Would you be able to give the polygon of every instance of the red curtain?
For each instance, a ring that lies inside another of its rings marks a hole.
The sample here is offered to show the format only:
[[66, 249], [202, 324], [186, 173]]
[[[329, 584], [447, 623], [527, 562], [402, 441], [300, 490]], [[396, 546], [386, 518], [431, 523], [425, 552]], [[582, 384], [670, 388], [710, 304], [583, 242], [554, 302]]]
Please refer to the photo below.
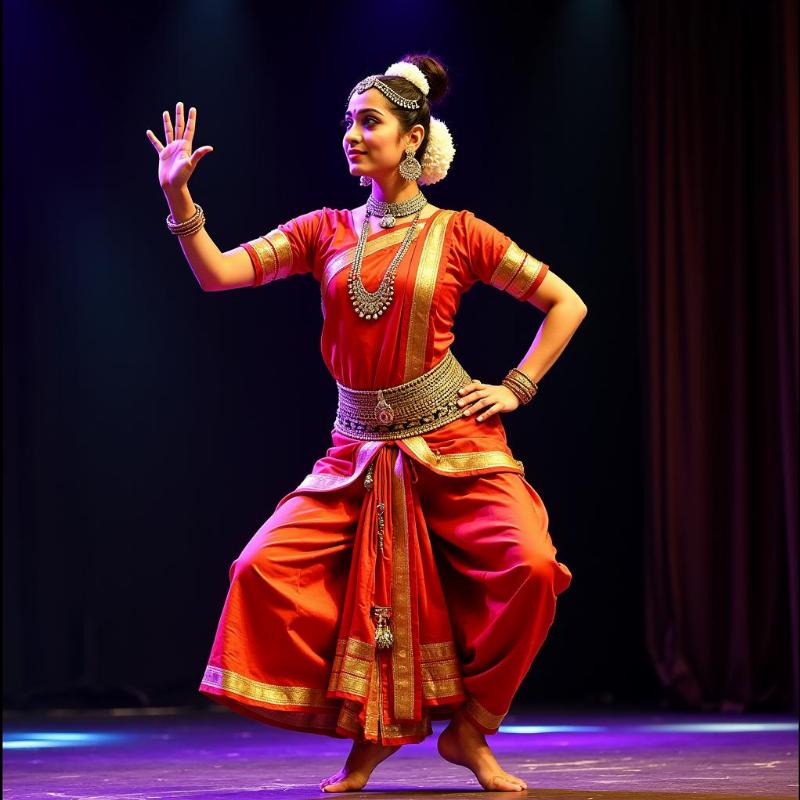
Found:
[[634, 117], [637, 169], [638, 256], [641, 279], [642, 355], [645, 384], [645, 438], [648, 444], [645, 605], [647, 645], [661, 681], [679, 703], [691, 708], [729, 711], [798, 707], [798, 505], [797, 501], [798, 387], [798, 128], [797, 2], [790, 0], [761, 3], [655, 0], [635, 5]]

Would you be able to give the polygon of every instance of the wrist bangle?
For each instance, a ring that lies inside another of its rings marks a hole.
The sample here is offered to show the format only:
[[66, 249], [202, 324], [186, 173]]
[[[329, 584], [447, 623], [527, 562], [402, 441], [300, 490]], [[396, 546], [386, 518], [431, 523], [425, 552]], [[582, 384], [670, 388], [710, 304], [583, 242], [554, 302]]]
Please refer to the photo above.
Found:
[[528, 404], [538, 392], [538, 384], [523, 372], [516, 368], [512, 368], [501, 383], [511, 390], [522, 404]]
[[202, 208], [197, 203], [193, 203], [196, 209], [194, 215], [188, 219], [179, 223], [174, 220], [171, 213], [167, 216], [166, 221], [167, 227], [170, 232], [175, 235], [182, 236], [190, 235], [205, 225], [205, 216]]

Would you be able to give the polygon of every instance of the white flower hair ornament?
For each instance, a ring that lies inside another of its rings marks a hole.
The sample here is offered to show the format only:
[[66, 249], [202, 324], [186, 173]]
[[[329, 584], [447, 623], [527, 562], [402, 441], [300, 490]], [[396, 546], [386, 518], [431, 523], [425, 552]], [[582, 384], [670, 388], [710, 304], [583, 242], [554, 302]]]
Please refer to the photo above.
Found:
[[[424, 185], [437, 183], [447, 175], [455, 153], [452, 136], [445, 123], [431, 115], [426, 151], [421, 162], [421, 173], [417, 182]], [[409, 109], [418, 109], [421, 101], [407, 99], [395, 91], [381, 80], [379, 75], [370, 75], [359, 82], [351, 91], [348, 100], [356, 93], [360, 94], [373, 87], [379, 90], [385, 97], [398, 106]], [[384, 76], [396, 76], [405, 78], [427, 96], [430, 89], [429, 83], [423, 72], [415, 64], [405, 61], [393, 63], [386, 71]], [[362, 185], [368, 185], [371, 179], [362, 177]]]
[[431, 115], [428, 145], [421, 163], [422, 172], [418, 180], [420, 184], [427, 185], [436, 183], [446, 176], [455, 153], [452, 136], [445, 123]]
[[[428, 185], [436, 183], [446, 176], [455, 153], [452, 136], [445, 123], [431, 115], [430, 123], [429, 138], [425, 154], [421, 163], [422, 171], [418, 183]], [[421, 69], [411, 62], [402, 61], [394, 63], [385, 71], [385, 75], [403, 77], [416, 86], [426, 97], [429, 93], [430, 89], [429, 83]]]
[[404, 61], [394, 63], [383, 73], [388, 76], [398, 76], [404, 78], [413, 84], [426, 96], [429, 94], [430, 87], [426, 77], [419, 67], [410, 62]]

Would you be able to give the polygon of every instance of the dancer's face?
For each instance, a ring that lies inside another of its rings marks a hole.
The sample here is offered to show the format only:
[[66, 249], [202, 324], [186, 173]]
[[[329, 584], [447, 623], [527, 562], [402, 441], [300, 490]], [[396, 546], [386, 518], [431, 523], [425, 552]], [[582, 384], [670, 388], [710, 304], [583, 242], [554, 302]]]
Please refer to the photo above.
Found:
[[[379, 90], [372, 88], [361, 94], [355, 93], [352, 97], [342, 123], [344, 128], [343, 145], [351, 176], [367, 175], [374, 178], [393, 173], [405, 156], [405, 148], [412, 147], [416, 152], [424, 134], [424, 127], [416, 125], [407, 133], [402, 133], [399, 120], [392, 112], [390, 103]], [[359, 151], [364, 155], [350, 154], [351, 149]]]

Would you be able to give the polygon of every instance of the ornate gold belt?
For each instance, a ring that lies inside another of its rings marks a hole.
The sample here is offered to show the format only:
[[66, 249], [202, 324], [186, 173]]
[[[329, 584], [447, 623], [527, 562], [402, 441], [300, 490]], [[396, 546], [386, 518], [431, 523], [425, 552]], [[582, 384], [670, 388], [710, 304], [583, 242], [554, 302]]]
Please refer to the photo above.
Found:
[[337, 381], [339, 399], [334, 429], [354, 438], [365, 440], [389, 440], [410, 437], [436, 429], [460, 417], [463, 409], [458, 406], [458, 389], [470, 382], [470, 377], [449, 349], [443, 359], [430, 370], [406, 383], [377, 390], [359, 390], [348, 388]]

